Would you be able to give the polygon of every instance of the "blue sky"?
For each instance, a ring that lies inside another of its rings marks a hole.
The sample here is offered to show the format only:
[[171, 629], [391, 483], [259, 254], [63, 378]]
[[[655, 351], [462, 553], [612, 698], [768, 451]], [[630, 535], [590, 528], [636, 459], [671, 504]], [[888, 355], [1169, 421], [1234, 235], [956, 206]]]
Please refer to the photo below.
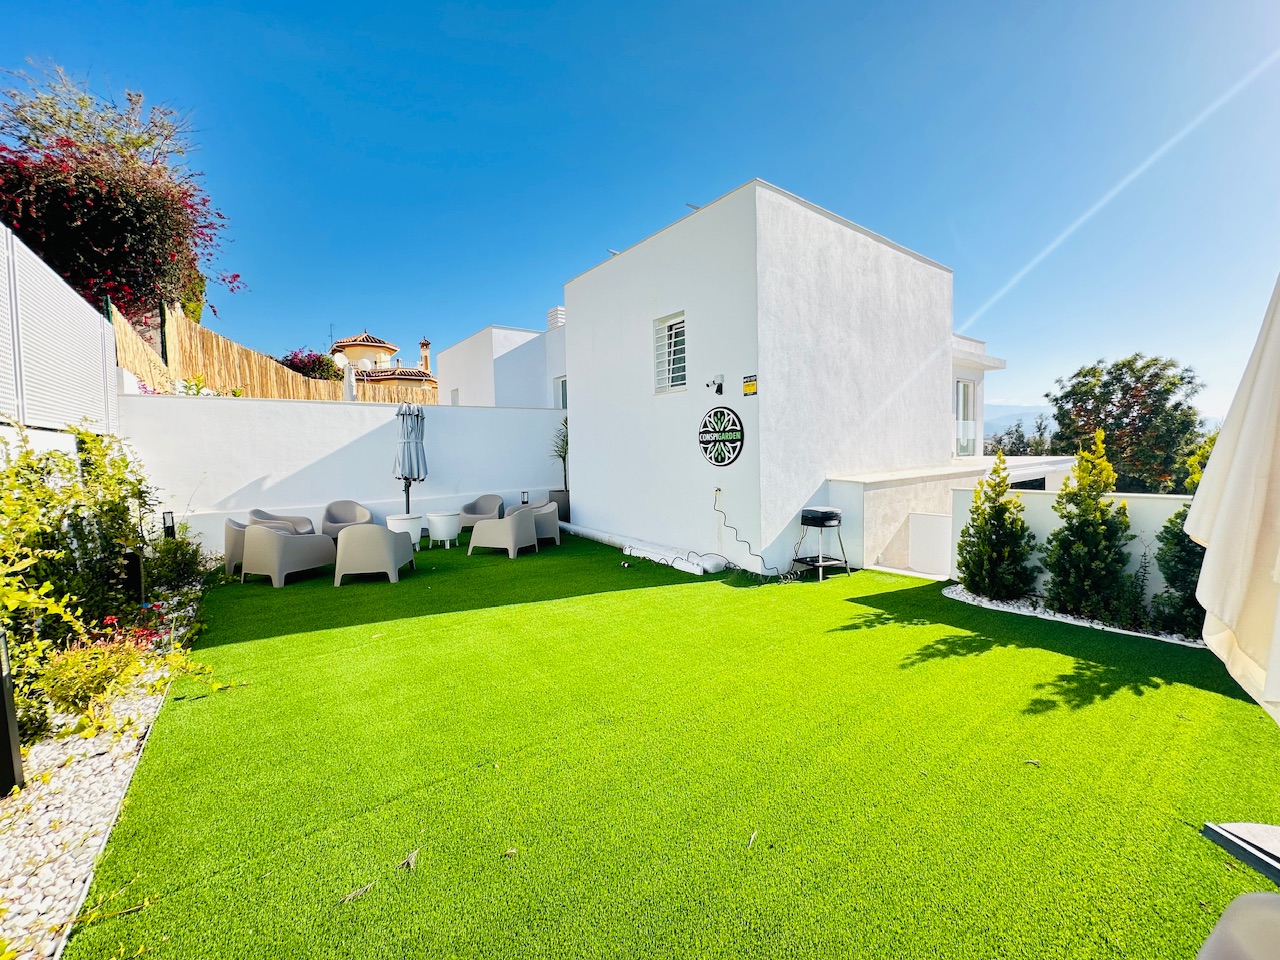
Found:
[[[708, 201], [757, 175], [942, 262], [955, 270], [955, 322], [958, 329], [1071, 224], [1280, 46], [1280, 6], [1273, 2], [819, 3], [477, 5], [346, 3], [86, 3], [64, 0], [6, 10], [0, 65], [18, 68], [26, 57], [51, 58], [107, 89], [134, 88], [192, 110], [207, 189], [232, 222], [222, 266], [245, 276], [247, 293], [212, 293], [221, 315], [213, 330], [276, 354], [368, 328], [407, 349], [425, 334], [438, 351], [490, 322], [539, 327], [570, 277]], [[1037, 403], [1053, 381], [1085, 362], [1141, 350], [1189, 362], [1208, 383], [1200, 407], [1211, 417], [1225, 414], [1280, 267], [1280, 62], [1275, 62], [1162, 156], [967, 327], [1010, 365], [988, 379], [988, 403]]]

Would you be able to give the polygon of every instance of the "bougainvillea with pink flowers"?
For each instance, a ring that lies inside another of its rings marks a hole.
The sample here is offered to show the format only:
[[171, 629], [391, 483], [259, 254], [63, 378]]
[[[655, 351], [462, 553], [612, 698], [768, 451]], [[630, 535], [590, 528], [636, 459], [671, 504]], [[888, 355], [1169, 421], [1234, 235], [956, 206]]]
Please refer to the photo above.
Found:
[[166, 105], [144, 110], [142, 94], [127, 91], [124, 107], [98, 95], [58, 67], [36, 77], [14, 73], [20, 85], [0, 93], [0, 220], [87, 300], [99, 308], [108, 296], [127, 317], [140, 319], [164, 301], [200, 305], [208, 276], [234, 291], [243, 285], [238, 274], [218, 272], [214, 267], [226, 219], [203, 190], [199, 175], [186, 167], [184, 158], [192, 146], [188, 120]]
[[279, 358], [279, 362], [290, 369], [312, 379], [329, 380], [343, 380], [343, 372], [339, 369], [331, 355], [314, 351], [304, 347], [292, 351]]

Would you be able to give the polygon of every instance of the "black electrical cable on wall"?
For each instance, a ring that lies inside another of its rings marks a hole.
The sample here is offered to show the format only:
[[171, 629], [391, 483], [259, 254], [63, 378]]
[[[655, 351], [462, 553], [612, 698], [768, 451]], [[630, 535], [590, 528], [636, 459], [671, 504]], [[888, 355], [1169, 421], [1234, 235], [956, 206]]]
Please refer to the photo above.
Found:
[[[737, 528], [730, 523], [726, 512], [718, 504], [719, 489], [718, 487], [713, 495], [713, 509], [721, 516], [724, 527], [731, 531], [736, 541], [746, 547], [749, 555], [761, 561], [761, 570], [772, 570], [774, 575], [781, 582], [785, 583], [794, 581], [798, 579], [798, 575], [793, 572], [782, 573], [776, 566], [767, 564], [763, 556], [756, 552], [750, 542], [742, 538]], [[757, 575], [763, 584], [766, 576], [762, 573]], [[798, 556], [799, 543], [798, 542], [796, 550]], [[733, 566], [727, 562], [727, 566]]]

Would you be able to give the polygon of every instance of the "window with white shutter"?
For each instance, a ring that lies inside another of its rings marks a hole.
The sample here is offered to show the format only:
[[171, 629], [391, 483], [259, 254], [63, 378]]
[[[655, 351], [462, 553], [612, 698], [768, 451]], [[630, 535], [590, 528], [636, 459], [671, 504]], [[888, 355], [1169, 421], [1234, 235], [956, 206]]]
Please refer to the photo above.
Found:
[[684, 389], [686, 385], [686, 351], [684, 314], [680, 313], [654, 321], [655, 393], [661, 394]]

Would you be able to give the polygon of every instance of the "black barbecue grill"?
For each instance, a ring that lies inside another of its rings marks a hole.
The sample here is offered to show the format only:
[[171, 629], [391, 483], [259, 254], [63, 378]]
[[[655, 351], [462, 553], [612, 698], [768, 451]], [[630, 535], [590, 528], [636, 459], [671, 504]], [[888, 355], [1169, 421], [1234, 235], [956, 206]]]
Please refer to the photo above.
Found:
[[[817, 570], [820, 582], [824, 577], [825, 569], [843, 567], [847, 574], [851, 573], [848, 563], [840, 531], [842, 513], [840, 509], [828, 506], [817, 506], [803, 509], [801, 513], [801, 528], [816, 528], [818, 532], [818, 552], [816, 556], [796, 557], [794, 562]], [[825, 529], [835, 529], [840, 549], [841, 558], [827, 557], [824, 552], [824, 533]]]

